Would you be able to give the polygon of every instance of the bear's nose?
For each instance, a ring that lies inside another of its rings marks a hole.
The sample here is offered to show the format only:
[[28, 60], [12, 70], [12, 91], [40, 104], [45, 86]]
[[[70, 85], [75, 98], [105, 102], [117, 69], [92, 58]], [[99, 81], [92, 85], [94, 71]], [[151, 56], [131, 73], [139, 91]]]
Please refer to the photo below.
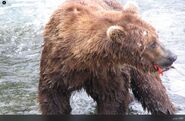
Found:
[[176, 61], [177, 57], [178, 56], [174, 54], [167, 59], [172, 62]]

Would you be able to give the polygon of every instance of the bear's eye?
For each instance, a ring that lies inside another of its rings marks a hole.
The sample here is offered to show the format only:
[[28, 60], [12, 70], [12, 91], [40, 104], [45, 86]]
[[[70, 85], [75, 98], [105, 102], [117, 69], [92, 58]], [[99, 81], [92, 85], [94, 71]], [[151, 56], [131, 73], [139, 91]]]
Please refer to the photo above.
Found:
[[153, 42], [150, 46], [150, 48], [155, 49], [157, 46], [157, 42]]

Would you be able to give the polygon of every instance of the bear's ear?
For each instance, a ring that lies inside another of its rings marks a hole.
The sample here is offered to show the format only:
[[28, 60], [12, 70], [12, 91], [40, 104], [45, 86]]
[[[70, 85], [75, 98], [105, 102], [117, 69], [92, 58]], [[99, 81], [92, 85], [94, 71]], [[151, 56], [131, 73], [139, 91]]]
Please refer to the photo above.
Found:
[[110, 26], [107, 30], [107, 36], [109, 40], [114, 41], [121, 43], [126, 37], [127, 32], [125, 31], [123, 27], [116, 25], [112, 26]]
[[127, 2], [124, 7], [124, 11], [127, 12], [134, 13], [135, 14], [139, 13], [139, 9], [138, 5], [134, 2]]

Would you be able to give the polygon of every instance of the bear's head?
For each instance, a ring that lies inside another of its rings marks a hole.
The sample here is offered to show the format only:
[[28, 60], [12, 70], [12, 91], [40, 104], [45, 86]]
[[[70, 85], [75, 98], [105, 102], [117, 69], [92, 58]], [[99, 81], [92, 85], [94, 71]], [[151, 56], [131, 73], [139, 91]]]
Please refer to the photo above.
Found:
[[107, 30], [107, 35], [109, 40], [117, 44], [117, 46], [115, 47], [124, 48], [123, 55], [127, 55], [130, 59], [127, 60], [131, 61], [126, 63], [130, 63], [135, 66], [141, 68], [142, 65], [146, 71], [148, 67], [151, 71], [151, 68], [155, 70], [152, 70], [152, 71], [160, 69], [160, 68], [165, 69], [170, 68], [173, 63], [177, 58], [177, 56], [163, 46], [159, 39], [158, 35], [155, 29], [150, 24], [145, 21], [139, 16], [137, 7], [132, 4], [130, 4], [125, 6], [123, 13], [123, 15], [116, 25], [112, 26], [110, 26]]

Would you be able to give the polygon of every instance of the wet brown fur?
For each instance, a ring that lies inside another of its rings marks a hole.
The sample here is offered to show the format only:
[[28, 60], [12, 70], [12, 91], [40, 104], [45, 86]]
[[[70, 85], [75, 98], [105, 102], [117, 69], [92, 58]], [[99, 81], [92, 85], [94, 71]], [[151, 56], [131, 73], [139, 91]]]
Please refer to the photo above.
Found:
[[[71, 110], [69, 99], [72, 91], [84, 88], [91, 97], [97, 102], [98, 108], [98, 114], [125, 114], [127, 111], [129, 100], [129, 94], [130, 82], [135, 96], [142, 104], [144, 108], [146, 108], [154, 114], [158, 114], [158, 112], [162, 112], [165, 114], [173, 114], [174, 111], [164, 88], [159, 78], [159, 82], [148, 76], [142, 75], [147, 66], [150, 72], [154, 71], [150, 62], [143, 60], [141, 64], [142, 56], [147, 45], [155, 35], [155, 29], [147, 23], [142, 20], [139, 16], [129, 12], [123, 12], [120, 4], [116, 2], [110, 3], [111, 0], [106, 0], [102, 1], [96, 0], [94, 4], [89, 4], [93, 1], [83, 0], [76, 0], [72, 2], [69, 0], [61, 6], [58, 10], [56, 10], [45, 28], [44, 37], [44, 46], [41, 59], [40, 67], [39, 96], [39, 103], [42, 114], [69, 114]], [[127, 32], [127, 36], [118, 34], [111, 35], [111, 40], [107, 37], [106, 32], [108, 28], [113, 25], [121, 25]], [[140, 36], [145, 29], [151, 33], [144, 41]], [[142, 46], [140, 48], [134, 44], [139, 41]], [[121, 41], [121, 36], [124, 36], [125, 41]], [[124, 66], [122, 64], [128, 64], [133, 66]], [[131, 40], [129, 37], [135, 34]], [[152, 87], [154, 88], [145, 88], [146, 86]], [[153, 97], [147, 95], [151, 94]], [[163, 101], [161, 97], [165, 98]], [[159, 87], [155, 87], [157, 84]]]

